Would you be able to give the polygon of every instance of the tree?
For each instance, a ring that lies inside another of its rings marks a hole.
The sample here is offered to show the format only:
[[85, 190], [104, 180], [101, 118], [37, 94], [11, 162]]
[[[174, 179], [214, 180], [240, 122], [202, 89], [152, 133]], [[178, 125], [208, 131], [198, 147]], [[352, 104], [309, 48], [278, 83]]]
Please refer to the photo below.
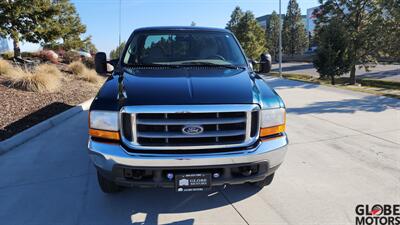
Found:
[[[56, 5], [60, 10], [60, 14], [56, 17], [58, 25], [62, 28], [61, 33], [62, 33], [61, 37], [63, 41], [63, 48], [66, 50], [77, 49], [85, 47], [84, 45], [84, 41], [89, 39], [82, 40], [79, 35], [86, 33], [86, 26], [82, 24], [79, 15], [76, 10], [75, 6], [68, 0], [58, 0]], [[90, 41], [90, 36], [89, 38]]]
[[[54, 18], [56, 24], [48, 29], [59, 29], [60, 36], [57, 40], [53, 40], [49, 43], [43, 43], [41, 46], [54, 49], [60, 48], [65, 50], [78, 49], [82, 49], [86, 48], [87, 43], [86, 42], [90, 40], [90, 36], [82, 40], [80, 36], [86, 32], [86, 26], [82, 24], [79, 15], [76, 10], [75, 6], [68, 0], [57, 0], [53, 5], [59, 10], [59, 14]], [[58, 42], [62, 39], [62, 43]]]
[[335, 20], [330, 23], [323, 26], [318, 29], [315, 37], [315, 41], [317, 42], [318, 46], [315, 57], [313, 62], [315, 67], [322, 78], [327, 77], [331, 78], [331, 84], [335, 86], [335, 76], [340, 76], [350, 71], [350, 66], [351, 60], [348, 52], [349, 38], [342, 34], [346, 32], [346, 28], [342, 25], [340, 21]]
[[116, 59], [120, 57], [120, 55], [122, 52], [126, 44], [126, 42], [122, 42], [118, 47], [110, 52], [110, 58], [112, 59]]
[[96, 47], [92, 42], [91, 38], [93, 37], [91, 36], [89, 36], [85, 38], [82, 42], [83, 42], [83, 45], [82, 50], [83, 50], [87, 52], [88, 52], [93, 55], [94, 54], [98, 52], [96, 51], [98, 51]]
[[303, 22], [302, 23], [301, 11], [296, 0], [290, 0], [287, 8], [287, 12], [285, 16], [283, 21], [282, 38], [283, 51], [287, 54], [293, 55], [296, 54], [300, 54], [304, 52], [308, 45], [308, 38]]
[[254, 15], [251, 11], [247, 11], [240, 17], [238, 21], [236, 21], [236, 15], [239, 15], [241, 11], [239, 7], [236, 7], [232, 14], [231, 19], [227, 26], [235, 35], [239, 41], [247, 56], [248, 57], [254, 59], [259, 58], [261, 54], [266, 51], [266, 44], [265, 33], [264, 29], [260, 26], [256, 20]]
[[400, 43], [399, 39], [400, 35], [400, 5], [398, 0], [381, 0], [380, 3], [383, 10], [383, 14], [385, 19], [382, 25], [385, 29], [383, 29], [381, 35], [383, 35], [385, 41], [383, 47], [384, 53], [388, 56], [400, 62]]
[[346, 30], [341, 34], [344, 35], [350, 40], [348, 48], [351, 60], [350, 67], [351, 67], [350, 76], [350, 84], [356, 84], [356, 66], [359, 65], [363, 67], [367, 70], [369, 65], [372, 63], [376, 63], [376, 59], [382, 51], [385, 44], [385, 27], [383, 25], [385, 21], [385, 17], [382, 13], [382, 7], [379, 5], [377, 0], [328, 0], [326, 1], [320, 0], [321, 6], [320, 12], [317, 16], [317, 28], [333, 21], [340, 21]]
[[234, 33], [235, 33], [235, 29], [241, 18], [243, 17], [244, 13], [239, 6], [236, 6], [231, 15], [231, 18], [229, 22], [227, 23], [226, 28]]
[[268, 50], [269, 48], [270, 53], [275, 60], [279, 52], [279, 33], [280, 19], [276, 11], [273, 11], [269, 20], [268, 25], [267, 23], [266, 35], [267, 41], [266, 39]]
[[247, 56], [252, 59], [256, 59], [260, 57], [260, 55], [266, 51], [266, 47], [265, 32], [263, 28], [259, 25], [255, 18], [254, 14], [250, 11], [246, 11], [242, 18], [239, 21], [235, 29], [235, 36], [237, 37]]
[[52, 41], [60, 37], [61, 28], [56, 26], [55, 16], [60, 14], [60, 9], [49, 0], [14, 0], [12, 1], [0, 0], [0, 37], [7, 38], [11, 38], [13, 42], [14, 54], [15, 58], [20, 56], [20, 41], [26, 41], [34, 43], [38, 43], [42, 42], [47, 43]]

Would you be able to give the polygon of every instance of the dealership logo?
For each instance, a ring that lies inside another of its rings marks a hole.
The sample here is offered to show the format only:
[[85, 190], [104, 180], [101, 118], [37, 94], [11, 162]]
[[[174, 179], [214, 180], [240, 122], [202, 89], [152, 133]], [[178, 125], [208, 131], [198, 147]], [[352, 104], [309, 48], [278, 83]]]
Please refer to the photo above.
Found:
[[394, 205], [386, 204], [381, 204], [367, 205], [361, 204], [356, 206], [355, 211], [356, 212], [355, 223], [357, 225], [400, 225], [400, 204], [392, 204]]

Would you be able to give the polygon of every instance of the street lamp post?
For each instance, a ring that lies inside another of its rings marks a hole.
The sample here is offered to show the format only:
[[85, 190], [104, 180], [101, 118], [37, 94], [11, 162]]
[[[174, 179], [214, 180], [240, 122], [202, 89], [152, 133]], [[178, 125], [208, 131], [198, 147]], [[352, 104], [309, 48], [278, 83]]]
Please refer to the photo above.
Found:
[[121, 14], [122, 0], [120, 0], [119, 3], [119, 42], [118, 46], [122, 45], [121, 44]]
[[282, 79], [282, 31], [281, 8], [281, 0], [279, 0], [279, 75]]

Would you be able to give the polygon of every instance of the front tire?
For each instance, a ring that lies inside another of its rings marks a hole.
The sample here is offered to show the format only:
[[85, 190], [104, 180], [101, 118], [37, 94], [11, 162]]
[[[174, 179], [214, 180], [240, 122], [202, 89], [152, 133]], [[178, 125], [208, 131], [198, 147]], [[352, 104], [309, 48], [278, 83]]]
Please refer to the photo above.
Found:
[[268, 176], [263, 180], [256, 182], [252, 183], [253, 185], [258, 187], [261, 188], [262, 188], [271, 184], [273, 180], [274, 176], [275, 173], [272, 174]]
[[98, 183], [101, 189], [104, 193], [116, 193], [122, 191], [122, 187], [118, 185], [114, 182], [109, 180], [103, 176], [98, 172], [97, 173]]

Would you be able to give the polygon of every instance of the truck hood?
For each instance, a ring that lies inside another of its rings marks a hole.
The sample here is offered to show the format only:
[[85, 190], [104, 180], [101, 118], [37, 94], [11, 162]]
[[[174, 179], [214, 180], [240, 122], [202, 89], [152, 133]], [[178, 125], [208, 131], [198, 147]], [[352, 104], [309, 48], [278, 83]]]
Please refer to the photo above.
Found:
[[135, 69], [127, 70], [124, 75], [123, 84], [126, 94], [125, 105], [158, 105], [205, 104], [240, 104], [253, 103], [253, 95], [252, 90], [254, 86], [254, 82], [250, 77], [248, 72], [244, 69], [204, 68], [167, 68]]
[[110, 76], [100, 90], [92, 104], [91, 109], [104, 110], [119, 110], [122, 106], [143, 105], [168, 105], [223, 104], [258, 104], [263, 108], [271, 108], [284, 107], [283, 102], [277, 93], [266, 84], [260, 76], [253, 74], [246, 69], [200, 68], [173, 68], [125, 69], [123, 77], [116, 75]]

